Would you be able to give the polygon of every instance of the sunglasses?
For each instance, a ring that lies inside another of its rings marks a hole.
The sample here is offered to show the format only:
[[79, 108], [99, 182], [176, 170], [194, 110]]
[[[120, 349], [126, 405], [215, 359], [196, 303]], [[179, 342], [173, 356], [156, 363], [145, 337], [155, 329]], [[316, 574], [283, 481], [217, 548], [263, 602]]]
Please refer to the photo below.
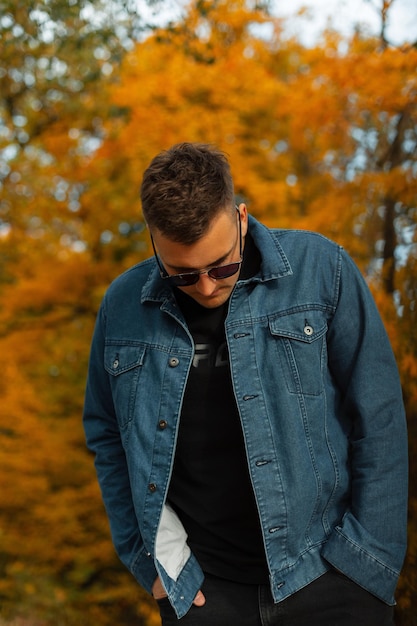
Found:
[[197, 283], [201, 274], [207, 273], [210, 278], [218, 280], [219, 279], [224, 279], [235, 275], [240, 269], [243, 259], [241, 221], [238, 207], [235, 207], [238, 215], [239, 233], [239, 243], [240, 261], [232, 263], [211, 267], [212, 268], [177, 274], [169, 275], [162, 265], [156, 252], [152, 234], [150, 234], [154, 255], [160, 272], [161, 278], [168, 280], [171, 285], [178, 287], [185, 287], [193, 285]]

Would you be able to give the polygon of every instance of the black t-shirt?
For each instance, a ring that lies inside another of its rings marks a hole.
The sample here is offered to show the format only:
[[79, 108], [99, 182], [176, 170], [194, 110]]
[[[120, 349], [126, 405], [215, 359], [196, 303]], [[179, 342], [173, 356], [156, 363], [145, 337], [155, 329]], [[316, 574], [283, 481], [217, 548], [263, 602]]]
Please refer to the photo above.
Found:
[[[265, 583], [269, 579], [259, 519], [248, 468], [241, 424], [233, 391], [224, 326], [229, 302], [215, 309], [204, 308], [183, 292], [177, 289], [176, 296], [195, 343], [195, 355], [185, 391], [173, 471], [168, 496], [169, 501], [177, 512], [188, 534], [188, 543], [205, 572], [231, 580], [247, 583]], [[248, 278], [259, 270], [260, 256], [250, 237], [247, 237], [241, 275]]]

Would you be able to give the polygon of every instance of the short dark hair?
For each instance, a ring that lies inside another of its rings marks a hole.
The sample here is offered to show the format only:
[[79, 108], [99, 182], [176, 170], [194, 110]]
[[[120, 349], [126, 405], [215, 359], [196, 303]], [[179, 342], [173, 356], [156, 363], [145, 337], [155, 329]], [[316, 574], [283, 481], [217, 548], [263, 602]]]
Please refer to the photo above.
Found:
[[234, 187], [229, 164], [225, 154], [215, 147], [208, 144], [196, 143], [179, 143], [155, 156], [144, 173], [141, 189], [142, 212], [150, 229], [154, 228], [170, 239], [187, 245], [199, 240], [207, 231], [212, 220], [220, 211], [227, 210], [234, 211]]

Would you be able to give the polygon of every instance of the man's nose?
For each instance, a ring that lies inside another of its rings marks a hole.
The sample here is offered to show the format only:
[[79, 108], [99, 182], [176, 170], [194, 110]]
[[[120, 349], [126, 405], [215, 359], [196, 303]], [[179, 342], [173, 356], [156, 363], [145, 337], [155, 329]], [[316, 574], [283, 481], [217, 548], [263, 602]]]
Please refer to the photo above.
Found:
[[217, 283], [216, 279], [212, 278], [205, 272], [200, 274], [198, 282], [196, 284], [196, 288], [198, 292], [202, 295], [207, 296], [211, 295], [215, 290], [217, 285], [215, 284]]

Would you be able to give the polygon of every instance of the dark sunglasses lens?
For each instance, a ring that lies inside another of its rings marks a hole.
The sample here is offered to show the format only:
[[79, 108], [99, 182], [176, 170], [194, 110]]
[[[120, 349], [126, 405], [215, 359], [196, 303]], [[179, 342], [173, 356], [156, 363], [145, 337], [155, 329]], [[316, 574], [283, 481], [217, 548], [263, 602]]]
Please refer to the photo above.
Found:
[[[239, 262], [234, 263], [212, 268], [207, 272], [210, 277], [214, 279], [223, 279], [234, 275], [239, 270], [241, 263]], [[190, 273], [167, 276], [166, 277], [171, 283], [173, 285], [179, 287], [191, 286], [197, 283], [201, 275], [200, 271], [195, 273]]]
[[230, 264], [213, 268], [208, 271], [208, 275], [212, 278], [216, 279], [220, 279], [229, 277], [235, 274], [239, 269], [241, 264], [238, 262]]
[[171, 283], [175, 286], [190, 286], [198, 282], [199, 278], [199, 273], [192, 273], [188, 274], [180, 275], [182, 274], [170, 276], [168, 277]]

